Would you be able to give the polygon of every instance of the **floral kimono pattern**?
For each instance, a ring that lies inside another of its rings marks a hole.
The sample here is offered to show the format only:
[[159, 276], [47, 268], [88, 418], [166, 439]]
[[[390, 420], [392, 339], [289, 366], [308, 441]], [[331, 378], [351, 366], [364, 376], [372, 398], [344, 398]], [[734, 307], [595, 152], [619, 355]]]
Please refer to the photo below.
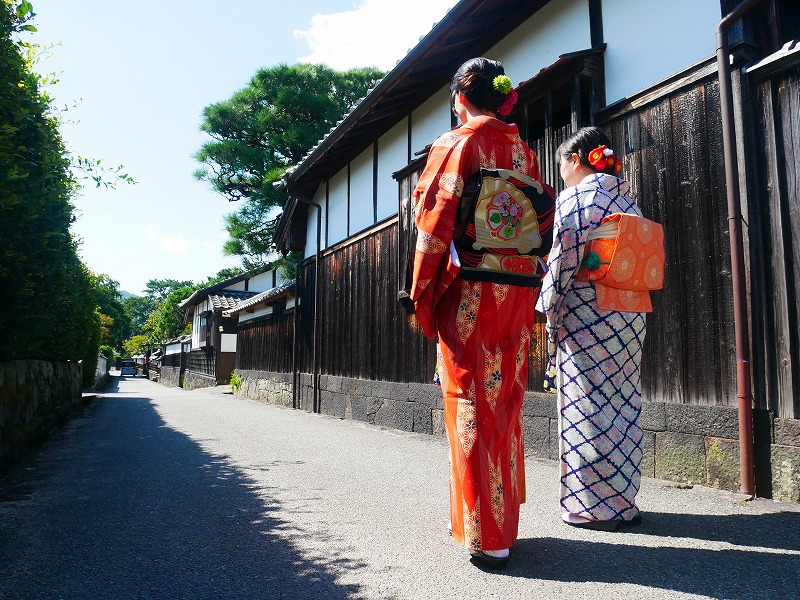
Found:
[[511, 547], [517, 537], [519, 506], [525, 500], [524, 451], [521, 404], [527, 382], [530, 335], [534, 318], [535, 288], [461, 279], [457, 257], [451, 249], [457, 209], [466, 181], [482, 167], [516, 169], [540, 181], [537, 157], [519, 137], [516, 127], [488, 117], [479, 117], [440, 137], [431, 148], [427, 164], [414, 193], [416, 221], [419, 230], [411, 295], [419, 324], [428, 338], [439, 337], [441, 354], [439, 373], [444, 399], [445, 420], [450, 450], [450, 513], [453, 536], [468, 549], [493, 550]]
[[641, 481], [642, 433], [638, 420], [641, 409], [640, 373], [641, 352], [646, 330], [645, 313], [606, 311], [598, 308], [595, 287], [591, 281], [578, 281], [575, 277], [583, 258], [588, 233], [599, 225], [603, 218], [613, 213], [642, 214], [629, 195], [629, 182], [610, 175], [594, 174], [560, 193], [556, 206], [553, 246], [536, 308], [546, 315], [548, 333], [557, 337], [556, 382], [558, 392], [561, 507], [563, 511], [592, 520], [629, 520], [637, 514], [635, 499]]

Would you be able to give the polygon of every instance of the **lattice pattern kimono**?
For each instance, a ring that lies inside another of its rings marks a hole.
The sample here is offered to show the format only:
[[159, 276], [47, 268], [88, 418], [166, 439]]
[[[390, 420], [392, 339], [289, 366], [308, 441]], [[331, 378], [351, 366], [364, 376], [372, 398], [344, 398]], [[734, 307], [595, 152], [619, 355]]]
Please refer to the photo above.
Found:
[[554, 231], [554, 243], [536, 309], [546, 314], [548, 331], [557, 331], [557, 385], [558, 389], [561, 504], [563, 511], [594, 520], [629, 520], [637, 514], [635, 499], [641, 481], [642, 435], [638, 420], [641, 409], [640, 368], [641, 351], [646, 329], [645, 314], [636, 312], [611, 312], [598, 309], [594, 284], [588, 281], [576, 281], [575, 276], [583, 258], [588, 232], [599, 225], [603, 217], [613, 213], [642, 214], [629, 195], [629, 182], [610, 175], [594, 174], [562, 192], [557, 201]]
[[439, 365], [451, 459], [450, 508], [453, 536], [469, 549], [496, 550], [510, 547], [517, 537], [519, 506], [525, 499], [524, 450], [522, 431], [522, 402], [527, 380], [530, 333], [534, 318], [535, 288], [462, 280], [450, 249], [458, 204], [466, 181], [482, 167], [516, 169], [540, 181], [537, 157], [520, 138], [516, 127], [488, 117], [480, 117], [440, 137], [432, 146], [425, 169], [414, 193], [416, 220], [419, 230], [411, 295], [420, 325], [427, 337], [439, 336], [442, 357]]

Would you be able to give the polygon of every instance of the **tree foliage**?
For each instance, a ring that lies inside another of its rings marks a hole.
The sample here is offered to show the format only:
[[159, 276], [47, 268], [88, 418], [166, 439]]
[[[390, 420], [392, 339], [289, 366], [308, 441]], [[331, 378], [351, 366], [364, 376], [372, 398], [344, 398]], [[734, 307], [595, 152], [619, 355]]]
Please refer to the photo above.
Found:
[[18, 38], [20, 33], [32, 28], [29, 22], [33, 15], [30, 3], [0, 0], [0, 287], [3, 291], [3, 309], [0, 313], [0, 360], [31, 358], [62, 360], [84, 360], [84, 372], [90, 370], [93, 379], [92, 355], [96, 362], [100, 325], [90, 273], [80, 261], [69, 228], [74, 217], [71, 199], [76, 184], [70, 172], [70, 162], [47, 98], [39, 90], [37, 77], [30, 68]]
[[299, 163], [307, 152], [383, 77], [384, 73], [373, 68], [366, 68], [337, 72], [323, 65], [298, 64], [292, 66], [282, 65], [258, 71], [247, 86], [225, 101], [204, 108], [202, 128], [213, 140], [204, 144], [194, 158], [204, 165], [194, 175], [231, 201], [245, 200], [240, 209], [226, 216], [226, 228], [230, 237], [223, 249], [226, 254], [242, 256], [246, 268], [262, 265], [273, 250], [271, 243], [275, 225], [273, 209], [282, 206], [285, 199], [273, 186], [292, 165]]

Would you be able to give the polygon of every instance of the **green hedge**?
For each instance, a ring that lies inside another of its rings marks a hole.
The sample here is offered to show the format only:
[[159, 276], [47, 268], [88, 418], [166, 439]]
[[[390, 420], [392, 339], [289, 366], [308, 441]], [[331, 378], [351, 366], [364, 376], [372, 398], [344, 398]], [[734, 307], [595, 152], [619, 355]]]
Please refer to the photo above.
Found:
[[93, 378], [99, 342], [99, 319], [89, 273], [78, 257], [76, 246], [69, 229], [74, 217], [71, 199], [76, 187], [70, 171], [70, 160], [59, 132], [57, 120], [50, 112], [48, 98], [39, 90], [37, 77], [27, 65], [17, 35], [28, 26], [30, 5], [0, 0], [0, 286], [3, 307], [0, 314], [0, 360], [23, 359], [84, 360], [84, 375]]

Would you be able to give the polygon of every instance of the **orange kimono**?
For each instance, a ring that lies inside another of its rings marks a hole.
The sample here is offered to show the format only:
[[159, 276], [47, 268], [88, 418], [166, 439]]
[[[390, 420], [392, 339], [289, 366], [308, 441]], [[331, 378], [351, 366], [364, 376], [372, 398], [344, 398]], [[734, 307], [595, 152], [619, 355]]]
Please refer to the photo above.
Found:
[[525, 501], [525, 490], [522, 404], [528, 376], [528, 355], [537, 288], [462, 279], [459, 262], [452, 244], [457, 210], [466, 181], [481, 168], [515, 169], [541, 181], [537, 157], [519, 137], [517, 127], [489, 117], [479, 117], [440, 137], [431, 148], [427, 164], [413, 195], [418, 233], [411, 294], [420, 326], [428, 338], [438, 335], [441, 350], [440, 377], [444, 398], [444, 414], [450, 450], [450, 514], [453, 536], [468, 549], [495, 550], [511, 547], [517, 536], [520, 503]]

